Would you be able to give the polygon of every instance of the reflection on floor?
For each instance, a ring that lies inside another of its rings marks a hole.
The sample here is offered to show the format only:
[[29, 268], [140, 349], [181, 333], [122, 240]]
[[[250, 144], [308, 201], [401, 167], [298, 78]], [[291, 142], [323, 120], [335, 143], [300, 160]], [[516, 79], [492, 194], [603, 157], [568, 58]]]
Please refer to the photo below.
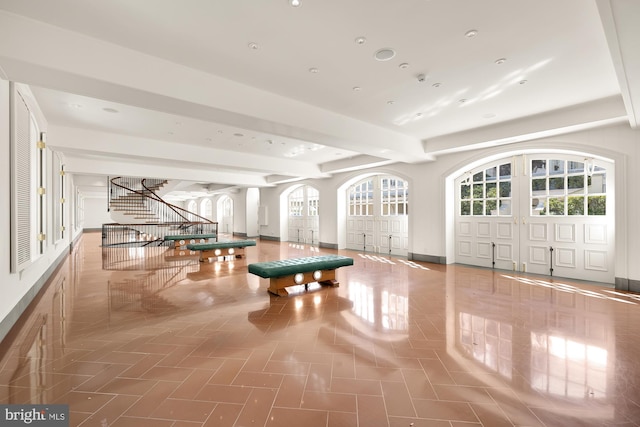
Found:
[[[197, 254], [159, 247], [100, 249], [100, 234], [87, 233], [40, 297], [1, 345], [0, 403], [69, 404], [71, 426], [306, 426], [416, 426], [640, 426], [640, 296], [560, 279], [465, 267], [428, 264], [351, 251], [333, 251], [303, 245], [263, 241], [248, 249], [246, 259], [227, 258], [199, 264]], [[338, 252], [354, 258], [355, 265], [337, 270], [339, 288], [294, 286], [286, 298], [267, 293], [268, 280], [247, 273], [247, 263]]]

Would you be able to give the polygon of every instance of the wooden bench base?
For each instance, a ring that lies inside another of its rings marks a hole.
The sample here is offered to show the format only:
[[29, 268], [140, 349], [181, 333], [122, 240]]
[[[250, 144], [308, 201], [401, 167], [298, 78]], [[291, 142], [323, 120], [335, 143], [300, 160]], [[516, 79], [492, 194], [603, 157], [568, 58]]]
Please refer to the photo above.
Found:
[[171, 241], [172, 243], [171, 247], [175, 249], [185, 249], [187, 244], [206, 243], [217, 238], [216, 234], [204, 234], [202, 235], [183, 235], [185, 236], [177, 235], [169, 235], [164, 237], [164, 241]]
[[253, 240], [233, 240], [231, 241], [221, 241], [209, 243], [193, 244], [188, 244], [187, 248], [191, 250], [200, 252], [200, 261], [203, 262], [210, 258], [225, 257], [242, 258], [245, 254], [245, 247], [250, 246], [256, 246], [256, 242]]
[[204, 262], [209, 260], [211, 258], [224, 257], [228, 257], [241, 258], [245, 256], [245, 247], [237, 247], [239, 248], [218, 249], [200, 250], [200, 262]]
[[[339, 283], [336, 279], [335, 269], [329, 270], [320, 270], [313, 272], [298, 273], [293, 275], [270, 278], [270, 284], [268, 291], [273, 294], [280, 296], [288, 296], [287, 287], [305, 284], [305, 289], [308, 284], [316, 281], [322, 285], [334, 287], [338, 287]], [[316, 276], [320, 273], [320, 277]]]

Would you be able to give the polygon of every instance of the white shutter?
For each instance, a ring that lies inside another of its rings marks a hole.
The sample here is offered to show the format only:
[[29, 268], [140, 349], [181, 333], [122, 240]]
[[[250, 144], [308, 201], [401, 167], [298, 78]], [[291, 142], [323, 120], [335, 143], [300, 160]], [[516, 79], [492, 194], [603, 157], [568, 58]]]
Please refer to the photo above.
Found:
[[11, 166], [12, 188], [11, 201], [12, 205], [11, 266], [11, 272], [18, 272], [25, 268], [31, 261], [32, 235], [33, 237], [31, 222], [32, 214], [31, 210], [32, 192], [33, 187], [31, 170], [32, 156], [30, 129], [30, 113], [24, 101], [16, 91], [12, 91], [13, 98], [12, 107], [12, 119], [11, 123], [12, 129], [12, 162]]

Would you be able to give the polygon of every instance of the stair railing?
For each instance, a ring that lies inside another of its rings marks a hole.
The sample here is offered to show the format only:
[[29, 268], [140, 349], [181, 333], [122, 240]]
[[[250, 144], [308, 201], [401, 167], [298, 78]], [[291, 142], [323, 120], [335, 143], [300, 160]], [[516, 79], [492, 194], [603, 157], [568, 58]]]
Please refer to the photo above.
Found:
[[160, 180], [153, 180], [134, 178], [115, 177], [110, 180], [111, 184], [116, 188], [115, 195], [113, 189], [110, 190], [110, 195], [111, 201], [116, 200], [125, 200], [124, 205], [133, 208], [139, 207], [146, 210], [154, 212], [161, 222], [198, 222], [213, 223], [213, 221], [181, 207], [167, 202], [160, 197], [155, 191], [167, 182]]

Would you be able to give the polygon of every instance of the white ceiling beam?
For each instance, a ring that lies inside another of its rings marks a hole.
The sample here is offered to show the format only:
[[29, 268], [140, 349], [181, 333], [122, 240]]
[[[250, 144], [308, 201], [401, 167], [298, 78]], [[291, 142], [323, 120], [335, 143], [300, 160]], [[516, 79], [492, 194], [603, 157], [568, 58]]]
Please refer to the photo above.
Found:
[[74, 153], [89, 156], [104, 156], [122, 159], [138, 159], [145, 163], [164, 165], [180, 164], [188, 168], [190, 164], [194, 169], [209, 169], [223, 171], [230, 171], [236, 173], [243, 171], [247, 174], [285, 174], [293, 176], [311, 177], [325, 177], [316, 164], [289, 159], [280, 159], [259, 155], [170, 142], [90, 130], [50, 125], [48, 131], [48, 146], [55, 150], [63, 153], [65, 157]]
[[472, 150], [520, 142], [593, 128], [627, 122], [628, 117], [622, 100], [619, 96], [615, 96], [579, 105], [543, 113], [525, 118], [476, 129], [456, 133], [430, 139], [424, 141], [425, 152], [433, 156], [437, 156], [456, 152]]
[[150, 109], [282, 136], [387, 158], [395, 161], [412, 162], [422, 160], [423, 153], [420, 141], [416, 138], [275, 94], [129, 49], [16, 15], [0, 11], [0, 62], [8, 79], [25, 83]]
[[640, 122], [640, 2], [636, 0], [596, 0], [605, 35], [616, 72], [622, 96], [631, 127], [637, 128]]

